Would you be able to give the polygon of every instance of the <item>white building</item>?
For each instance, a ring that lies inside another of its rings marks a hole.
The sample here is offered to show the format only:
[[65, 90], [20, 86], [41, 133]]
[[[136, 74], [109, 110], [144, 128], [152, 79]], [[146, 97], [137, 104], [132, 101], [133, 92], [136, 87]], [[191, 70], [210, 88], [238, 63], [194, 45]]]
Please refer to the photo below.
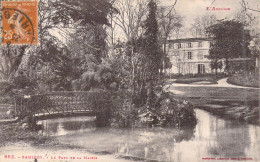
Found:
[[209, 54], [210, 42], [210, 38], [188, 38], [184, 39], [167, 40], [166, 50], [170, 59], [172, 64], [172, 68], [167, 72], [169, 73], [182, 74], [197, 74], [210, 73], [212, 72], [210, 66], [210, 61], [207, 57]]

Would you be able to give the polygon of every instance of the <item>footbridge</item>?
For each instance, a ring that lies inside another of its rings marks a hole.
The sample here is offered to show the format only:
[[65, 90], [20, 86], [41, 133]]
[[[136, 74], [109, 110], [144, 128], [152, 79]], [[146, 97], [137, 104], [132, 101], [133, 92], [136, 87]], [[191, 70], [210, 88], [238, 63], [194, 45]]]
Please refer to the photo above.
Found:
[[20, 96], [16, 96], [15, 101], [15, 113], [19, 118], [23, 118], [26, 116], [34, 117], [38, 119], [53, 118], [68, 116], [75, 115], [94, 115], [96, 116], [102, 114], [102, 118], [110, 114], [110, 110], [113, 104], [112, 105], [113, 96], [110, 92], [106, 91], [69, 91], [65, 92], [63, 91], [61, 92], [53, 92], [45, 94], [26, 95]]

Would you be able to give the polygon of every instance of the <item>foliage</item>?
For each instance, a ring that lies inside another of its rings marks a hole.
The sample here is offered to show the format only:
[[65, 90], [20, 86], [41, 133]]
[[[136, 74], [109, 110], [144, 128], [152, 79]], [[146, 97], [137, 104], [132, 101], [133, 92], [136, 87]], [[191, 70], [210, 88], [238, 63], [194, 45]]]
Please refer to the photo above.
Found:
[[159, 90], [156, 94], [155, 107], [150, 108], [146, 109], [143, 109], [141, 116], [140, 114], [141, 119], [140, 120], [144, 123], [149, 125], [150, 124], [165, 126], [182, 127], [192, 127], [197, 124], [196, 116], [194, 111], [194, 107], [188, 101], [180, 99], [175, 99], [173, 95], [170, 93]]
[[140, 127], [140, 121], [138, 115], [138, 108], [134, 105], [132, 104], [131, 100], [121, 96], [121, 97], [116, 99], [116, 105], [120, 105], [121, 106], [116, 106], [114, 110], [113, 111], [112, 117], [110, 121], [111, 121], [111, 126], [114, 127], [128, 128], [135, 127]]
[[26, 70], [20, 70], [19, 72], [18, 70], [18, 75], [15, 76], [12, 82], [12, 93], [17, 95], [18, 94], [26, 94], [35, 93], [35, 92], [37, 89], [37, 78], [36, 78], [30, 74], [30, 72]]
[[161, 58], [159, 49], [158, 44], [158, 25], [156, 17], [156, 11], [157, 7], [156, 3], [152, 0], [148, 3], [149, 11], [149, 13], [145, 22], [145, 31], [144, 36], [145, 42], [144, 44], [145, 54], [148, 59], [148, 69], [149, 67], [148, 75], [149, 79], [156, 79], [157, 76], [159, 71], [159, 66], [161, 62]]
[[[147, 97], [146, 102], [150, 107], [153, 103], [152, 104], [154, 93], [154, 85], [158, 79], [159, 69], [160, 69], [160, 65], [162, 62], [161, 53], [159, 49], [160, 49], [158, 43], [158, 26], [156, 18], [156, 11], [157, 7], [156, 3], [152, 0], [148, 3], [149, 12], [144, 26], [145, 30], [144, 37], [144, 41], [141, 47], [142, 47], [143, 51], [144, 59], [144, 67], [147, 78], [143, 78], [142, 85], [143, 83], [142, 88], [147, 90], [142, 90], [148, 92], [146, 93]], [[140, 96], [142, 97], [146, 95], [142, 95], [142, 91]], [[148, 85], [145, 85], [147, 81]]]
[[259, 75], [255, 74], [235, 74], [228, 78], [227, 82], [231, 84], [243, 86], [252, 87], [260, 87], [259, 80], [260, 79]]
[[125, 89], [129, 88], [129, 77], [128, 62], [121, 53], [119, 54], [115, 54], [109, 57], [102, 59], [102, 60], [101, 64], [95, 66], [92, 70], [84, 72], [79, 79], [74, 80], [73, 83], [74, 90], [89, 90], [92, 88], [101, 88], [111, 90]]
[[227, 20], [225, 21], [219, 21], [218, 23], [213, 25], [209, 27], [207, 31], [213, 38], [213, 39], [210, 45], [209, 55], [209, 59], [213, 60], [213, 68], [215, 68], [215, 70], [218, 66], [219, 68], [218, 63], [220, 59], [225, 59], [225, 63], [226, 65], [225, 67], [228, 72], [229, 68], [229, 60], [233, 58], [244, 57], [248, 57], [250, 53], [249, 46], [248, 48], [251, 38], [248, 30], [245, 29], [244, 24], [238, 21], [232, 20]]
[[67, 0], [59, 0], [53, 3], [53, 5], [56, 10], [55, 14], [52, 18], [52, 19], [55, 23], [56, 24], [61, 23], [65, 25], [68, 25], [71, 21], [71, 19], [83, 26], [87, 24], [99, 24], [103, 25], [104, 24], [108, 25], [107, 15], [110, 13], [118, 12], [117, 11], [108, 0], [83, 0], [85, 1], [79, 0], [73, 0], [75, 1]]
[[13, 95], [26, 94], [34, 94], [38, 88], [37, 78], [31, 74], [28, 70], [23, 69], [19, 69], [19, 70], [17, 73], [11, 80], [7, 81], [1, 81], [0, 84], [1, 89], [0, 90], [0, 95], [4, 96], [13, 97], [15, 96]]
[[4, 95], [11, 91], [11, 85], [10, 81], [2, 80], [0, 80], [0, 96], [6, 96]]
[[221, 60], [218, 60], [218, 58], [216, 55], [214, 60], [212, 60], [211, 59], [210, 66], [213, 71], [214, 69], [217, 77], [217, 72], [219, 68], [220, 71], [223, 67], [223, 64]]
[[21, 63], [23, 57], [25, 53], [27, 46], [24, 45], [22, 46], [11, 45], [3, 46], [1, 44], [0, 49], [0, 79], [7, 80], [11, 80], [12, 78], [15, 74], [18, 69], [18, 68]]
[[56, 39], [54, 38], [47, 40], [45, 40], [41, 50], [39, 51], [38, 55], [31, 55], [29, 62], [29, 67], [32, 67], [38, 74], [40, 78], [42, 78], [43, 79], [39, 81], [47, 85], [49, 85], [49, 90], [71, 90], [71, 81], [74, 74], [73, 71], [74, 67], [73, 69], [72, 59], [68, 49], [60, 42]]

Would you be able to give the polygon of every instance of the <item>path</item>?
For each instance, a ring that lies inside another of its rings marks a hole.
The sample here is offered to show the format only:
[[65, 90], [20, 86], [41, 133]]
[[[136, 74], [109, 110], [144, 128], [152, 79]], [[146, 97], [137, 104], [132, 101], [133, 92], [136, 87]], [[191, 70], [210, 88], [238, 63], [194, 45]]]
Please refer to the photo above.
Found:
[[218, 98], [225, 99], [230, 98], [228, 99], [243, 100], [247, 100], [249, 99], [254, 100], [258, 100], [260, 96], [260, 88], [248, 87], [238, 86], [227, 83], [227, 78], [223, 78], [225, 79], [220, 79], [217, 84], [201, 84], [203, 83], [197, 84], [185, 84], [173, 83], [166, 86], [163, 88], [167, 91], [169, 91], [177, 95], [179, 95], [189, 97], [203, 97], [210, 98], [208, 97], [214, 98]]
[[174, 83], [170, 86], [183, 87], [221, 87], [236, 88], [252, 89], [260, 89], [260, 88], [251, 87], [247, 87], [234, 85], [227, 83], [227, 78], [225, 78], [218, 80], [218, 83], [217, 81], [218, 84], [195, 84], [197, 83], [189, 84]]

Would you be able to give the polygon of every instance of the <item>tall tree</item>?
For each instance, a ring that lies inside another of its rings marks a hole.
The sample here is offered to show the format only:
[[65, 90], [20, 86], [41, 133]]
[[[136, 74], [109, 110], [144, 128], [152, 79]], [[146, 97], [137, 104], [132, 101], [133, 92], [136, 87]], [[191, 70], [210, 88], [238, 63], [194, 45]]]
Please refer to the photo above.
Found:
[[147, 60], [147, 77], [148, 81], [147, 98], [147, 104], [148, 106], [152, 106], [154, 97], [154, 86], [158, 78], [159, 70], [160, 66], [161, 54], [160, 50], [158, 43], [158, 24], [156, 18], [156, 14], [157, 6], [154, 0], [150, 0], [148, 4], [149, 11], [148, 16], [145, 22], [145, 31], [144, 35], [145, 43], [145, 53]]
[[213, 60], [220, 59], [225, 59], [225, 70], [229, 71], [229, 65], [230, 59], [240, 57], [246, 57], [250, 54], [249, 45], [251, 38], [248, 30], [245, 29], [244, 24], [238, 21], [232, 20], [227, 20], [225, 21], [219, 21], [218, 23], [213, 25], [209, 27], [207, 31], [213, 39], [210, 45], [209, 56], [209, 58]]

